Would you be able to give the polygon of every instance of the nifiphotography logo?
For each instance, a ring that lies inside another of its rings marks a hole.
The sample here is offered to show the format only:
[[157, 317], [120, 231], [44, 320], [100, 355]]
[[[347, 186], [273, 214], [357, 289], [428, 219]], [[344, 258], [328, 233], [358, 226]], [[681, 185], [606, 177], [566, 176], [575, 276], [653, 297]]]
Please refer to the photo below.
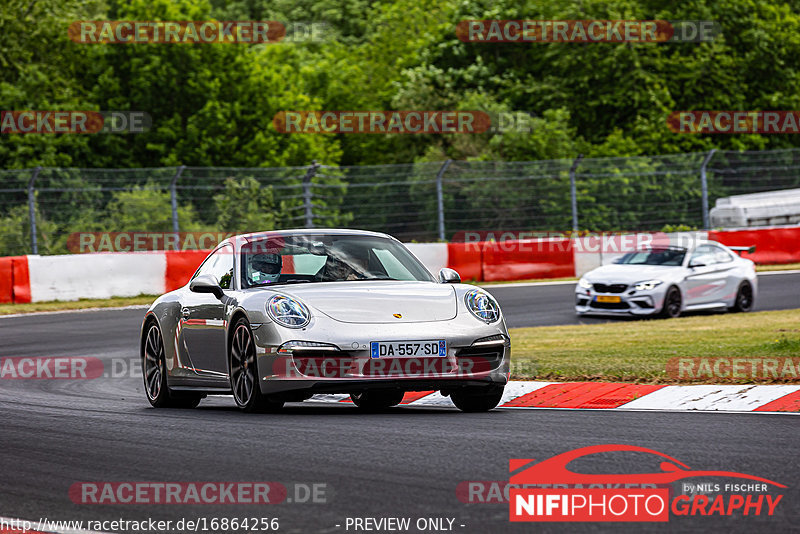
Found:
[[[784, 495], [768, 493], [771, 488], [785, 489], [785, 485], [757, 476], [731, 471], [696, 470], [664, 453], [638, 446], [611, 444], [576, 449], [539, 462], [529, 459], [510, 459], [509, 521], [521, 522], [668, 522], [671, 513], [676, 516], [772, 516]], [[627, 474], [585, 474], [572, 471], [566, 467], [573, 461], [592, 455], [619, 451], [645, 453], [661, 457], [660, 472]], [[681, 494], [671, 493], [669, 484], [680, 483]], [[690, 483], [680, 482], [688, 478], [700, 478], [703, 483]], [[719, 483], [706, 481], [710, 478], [718, 479]], [[734, 483], [730, 479], [744, 479]]]

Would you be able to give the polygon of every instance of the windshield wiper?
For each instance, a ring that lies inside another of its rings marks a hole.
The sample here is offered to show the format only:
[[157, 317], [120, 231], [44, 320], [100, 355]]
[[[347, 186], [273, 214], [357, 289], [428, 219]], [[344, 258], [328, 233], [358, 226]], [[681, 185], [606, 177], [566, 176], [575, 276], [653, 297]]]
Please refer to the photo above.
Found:
[[280, 282], [276, 282], [262, 285], [254, 286], [251, 287], [255, 288], [268, 289], [275, 286], [284, 285], [304, 283], [309, 283], [316, 282], [316, 280], [294, 279], [284, 281]]

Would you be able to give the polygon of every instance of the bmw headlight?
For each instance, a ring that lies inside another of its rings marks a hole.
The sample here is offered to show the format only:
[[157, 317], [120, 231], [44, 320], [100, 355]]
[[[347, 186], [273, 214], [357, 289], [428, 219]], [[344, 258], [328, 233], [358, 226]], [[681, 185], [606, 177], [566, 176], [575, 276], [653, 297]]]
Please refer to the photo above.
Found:
[[280, 295], [274, 295], [268, 302], [266, 307], [269, 315], [276, 323], [289, 328], [301, 328], [307, 325], [310, 321], [311, 315], [307, 307], [301, 302], [292, 298]]
[[663, 282], [659, 280], [648, 280], [646, 281], [642, 281], [635, 284], [634, 287], [637, 290], [642, 291], [646, 291], [654, 289]]
[[582, 278], [578, 281], [578, 285], [582, 288], [585, 289], [591, 289], [592, 287], [592, 283], [588, 282], [586, 279]]
[[467, 307], [476, 318], [487, 323], [492, 323], [498, 321], [500, 317], [500, 310], [498, 305], [492, 297], [480, 290], [471, 290], [465, 294], [465, 302]]

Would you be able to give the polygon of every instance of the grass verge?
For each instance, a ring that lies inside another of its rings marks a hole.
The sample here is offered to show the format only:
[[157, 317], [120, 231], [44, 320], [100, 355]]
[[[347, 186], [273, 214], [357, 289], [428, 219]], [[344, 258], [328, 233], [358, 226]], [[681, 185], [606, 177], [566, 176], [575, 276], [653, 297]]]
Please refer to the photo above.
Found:
[[649, 383], [800, 383], [800, 376], [778, 372], [779, 378], [748, 378], [680, 379], [667, 373], [668, 361], [673, 358], [795, 358], [795, 372], [800, 351], [800, 310], [789, 310], [734, 314], [699, 315], [669, 320], [629, 320], [598, 324], [512, 329], [512, 378], [560, 381], [592, 380]]
[[756, 265], [756, 271], [761, 272], [779, 271], [792, 270], [800, 270], [800, 263], [793, 263], [789, 264], [763, 265]]
[[135, 305], [149, 305], [155, 300], [156, 296], [152, 295], [141, 295], [133, 297], [116, 297], [108, 299], [82, 299], [75, 301], [55, 301], [31, 303], [5, 304], [0, 304], [0, 316], [5, 315], [49, 311], [79, 310], [93, 308], [121, 307]]

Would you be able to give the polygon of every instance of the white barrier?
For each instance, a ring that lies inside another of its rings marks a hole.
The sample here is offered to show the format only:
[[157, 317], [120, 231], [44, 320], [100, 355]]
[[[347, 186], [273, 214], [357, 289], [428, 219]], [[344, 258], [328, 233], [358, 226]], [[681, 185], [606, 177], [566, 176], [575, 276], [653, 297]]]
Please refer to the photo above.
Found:
[[28, 264], [32, 302], [59, 300], [76, 300], [84, 298], [95, 298], [102, 299], [117, 296], [135, 296], [141, 294], [162, 294], [165, 290], [166, 257], [164, 253], [154, 252], [150, 253], [114, 253], [38, 256], [28, 256]]
[[425, 266], [434, 276], [438, 276], [438, 272], [443, 268], [448, 266], [448, 248], [446, 243], [407, 243], [406, 246]]

